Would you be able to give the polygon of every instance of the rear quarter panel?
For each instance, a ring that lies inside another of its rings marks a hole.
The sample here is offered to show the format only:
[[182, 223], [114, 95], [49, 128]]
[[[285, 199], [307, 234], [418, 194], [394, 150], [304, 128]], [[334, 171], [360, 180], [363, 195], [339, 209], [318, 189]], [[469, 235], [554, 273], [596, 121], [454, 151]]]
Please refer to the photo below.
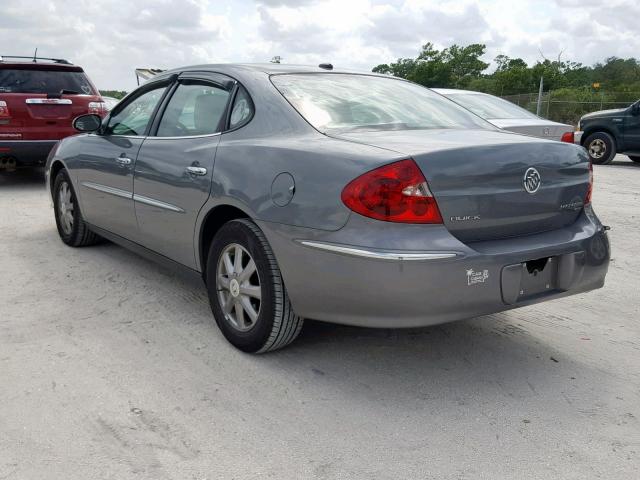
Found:
[[[329, 138], [314, 132], [300, 135], [245, 138], [232, 134], [223, 135], [217, 150], [212, 190], [212, 201], [239, 203], [242, 209], [251, 213], [256, 219], [324, 230], [337, 230], [345, 224], [350, 213], [340, 200], [343, 187], [356, 177], [375, 166], [401, 158], [400, 154], [377, 148]], [[289, 174], [294, 182], [293, 196], [288, 204], [279, 207], [274, 196], [281, 193], [281, 187], [273, 181], [281, 174]]]

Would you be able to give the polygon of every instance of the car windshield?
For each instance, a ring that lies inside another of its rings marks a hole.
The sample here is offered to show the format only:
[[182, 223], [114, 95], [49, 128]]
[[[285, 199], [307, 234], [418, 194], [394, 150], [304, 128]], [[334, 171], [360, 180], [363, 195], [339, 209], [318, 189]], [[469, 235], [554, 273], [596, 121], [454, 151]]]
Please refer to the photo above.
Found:
[[491, 95], [471, 93], [452, 93], [446, 95], [447, 97], [483, 118], [488, 120], [499, 119], [509, 119], [538, 118], [536, 115], [506, 100]]
[[456, 129], [494, 129], [491, 125], [482, 119], [441, 96], [421, 86], [399, 79], [353, 74], [287, 74], [275, 75], [271, 77], [273, 83], [282, 94], [311, 125], [321, 132], [360, 130]]
[[52, 93], [79, 94], [94, 95], [95, 93], [84, 72], [72, 71], [29, 69], [0, 69], [0, 93], [23, 93], [46, 94]]

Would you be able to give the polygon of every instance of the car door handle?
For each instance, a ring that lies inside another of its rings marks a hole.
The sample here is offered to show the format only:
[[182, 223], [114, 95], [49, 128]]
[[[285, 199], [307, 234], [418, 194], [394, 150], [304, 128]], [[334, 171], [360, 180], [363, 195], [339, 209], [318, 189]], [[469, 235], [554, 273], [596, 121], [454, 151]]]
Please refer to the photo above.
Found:
[[202, 167], [190, 166], [189, 165], [186, 169], [187, 172], [192, 175], [203, 176], [207, 174], [207, 169]]
[[116, 157], [115, 160], [118, 164], [123, 165], [130, 165], [132, 162], [133, 161], [129, 158], [125, 157]]

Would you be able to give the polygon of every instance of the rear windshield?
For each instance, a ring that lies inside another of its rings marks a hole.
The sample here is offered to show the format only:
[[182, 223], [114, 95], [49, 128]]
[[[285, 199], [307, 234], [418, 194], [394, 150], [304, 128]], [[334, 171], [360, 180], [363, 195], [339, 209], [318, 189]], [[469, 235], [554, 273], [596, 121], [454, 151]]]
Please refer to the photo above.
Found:
[[26, 93], [43, 94], [58, 93], [73, 94], [84, 94], [91, 95], [95, 94], [86, 76], [83, 72], [71, 71], [28, 69], [0, 69], [0, 93]]
[[271, 77], [273, 83], [283, 95], [311, 125], [322, 132], [361, 130], [459, 129], [496, 129], [487, 122], [451, 101], [421, 86], [398, 79], [354, 74], [319, 74], [291, 74], [275, 75]]
[[537, 116], [526, 110], [506, 100], [486, 94], [460, 93], [454, 93], [445, 95], [449, 98], [483, 118], [490, 120], [495, 119], [508, 119], [537, 118]]

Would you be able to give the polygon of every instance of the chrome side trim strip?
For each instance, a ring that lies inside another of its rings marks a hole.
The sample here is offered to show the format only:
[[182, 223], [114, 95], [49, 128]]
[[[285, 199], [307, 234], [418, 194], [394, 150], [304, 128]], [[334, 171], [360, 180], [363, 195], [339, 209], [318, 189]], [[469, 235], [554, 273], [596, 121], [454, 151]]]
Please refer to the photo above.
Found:
[[210, 134], [192, 135], [178, 136], [156, 137], [148, 137], [146, 142], [153, 141], [171, 140], [178, 139], [184, 139], [207, 138], [220, 136], [222, 132], [217, 132]]
[[453, 252], [409, 252], [401, 251], [373, 250], [363, 247], [354, 247], [343, 245], [321, 242], [301, 240], [296, 241], [308, 247], [359, 257], [384, 260], [407, 261], [419, 261], [445, 259], [457, 257], [460, 254]]
[[84, 187], [110, 194], [120, 197], [134, 200], [138, 202], [172, 211], [179, 213], [184, 213], [185, 210], [177, 206], [140, 195], [134, 194], [130, 192], [112, 187], [107, 186], [90, 182], [83, 182], [82, 184]]
[[133, 199], [134, 201], [142, 203], [164, 209], [179, 213], [184, 213], [185, 210], [177, 206], [137, 194], [133, 194]]
[[83, 182], [82, 185], [87, 188], [99, 191], [117, 196], [123, 198], [132, 199], [133, 197], [132, 191], [130, 192], [112, 187], [107, 186], [90, 182]]
[[73, 103], [71, 99], [58, 99], [52, 98], [54, 99], [46, 98], [29, 98], [25, 100], [25, 104], [35, 104], [58, 105], [72, 105]]

